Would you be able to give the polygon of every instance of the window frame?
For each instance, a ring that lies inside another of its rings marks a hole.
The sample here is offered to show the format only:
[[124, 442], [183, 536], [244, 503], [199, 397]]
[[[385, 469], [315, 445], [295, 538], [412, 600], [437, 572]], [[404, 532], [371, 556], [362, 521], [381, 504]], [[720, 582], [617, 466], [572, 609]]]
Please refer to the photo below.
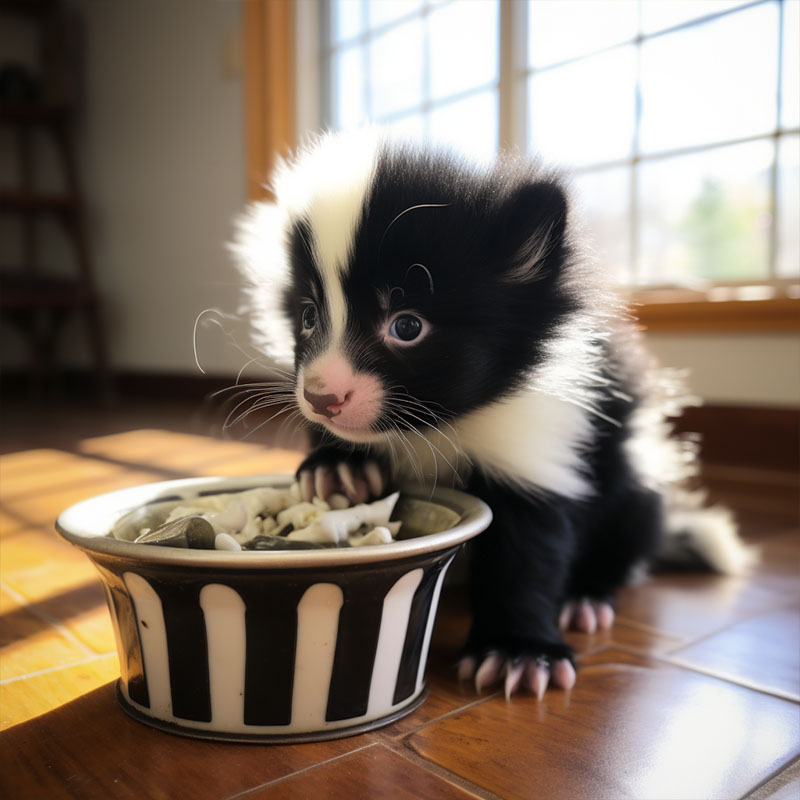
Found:
[[[270, 196], [264, 185], [276, 154], [286, 152], [297, 143], [297, 132], [318, 129], [331, 119], [323, 72], [326, 62], [325, 46], [329, 39], [330, 0], [298, 3], [294, 0], [244, 0], [245, 84], [247, 131], [248, 195], [253, 200]], [[777, 244], [777, 225], [773, 223], [770, 246], [770, 280], [715, 283], [706, 291], [676, 286], [622, 289], [640, 323], [650, 331], [800, 331], [800, 299], [797, 295], [797, 280], [774, 279]], [[527, 2], [499, 0], [498, 148], [527, 150], [527, 84], [535, 69], [527, 66]], [[749, 141], [777, 139], [782, 136], [798, 133], [800, 129], [781, 129], [779, 104], [777, 129], [768, 134], [643, 156], [634, 150], [630, 158], [576, 168], [575, 175], [614, 166], [630, 166], [634, 193], [638, 163]], [[772, 1], [755, 0], [740, 6], [720, 11], [618, 44], [614, 48], [642, 42]], [[742, 299], [754, 285], [773, 292], [774, 296]], [[771, 192], [773, 211], [776, 203], [777, 155], [772, 167]], [[631, 203], [631, 238], [636, 236], [635, 194]], [[780, 12], [779, 43], [783, 44], [782, 30], [785, 0], [778, 0]], [[574, 62], [611, 49], [607, 47], [569, 60]]]

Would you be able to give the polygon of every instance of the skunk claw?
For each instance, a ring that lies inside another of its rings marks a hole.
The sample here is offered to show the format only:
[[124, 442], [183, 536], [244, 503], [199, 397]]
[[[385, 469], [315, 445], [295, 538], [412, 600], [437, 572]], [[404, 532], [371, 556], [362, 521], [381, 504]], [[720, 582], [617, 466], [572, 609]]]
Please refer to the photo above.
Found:
[[459, 660], [457, 667], [457, 674], [459, 682], [463, 683], [473, 678], [477, 665], [477, 660], [471, 656], [465, 656]]
[[574, 630], [585, 633], [592, 634], [599, 630], [607, 630], [612, 627], [615, 616], [613, 608], [607, 601], [583, 598], [576, 601], [568, 601], [564, 603], [559, 618], [559, 629], [564, 630]]
[[551, 674], [551, 680], [553, 685], [568, 691], [574, 687], [576, 680], [576, 673], [574, 667], [568, 659], [560, 659], [552, 663]]
[[504, 660], [498, 653], [494, 652], [488, 654], [476, 671], [475, 676], [475, 688], [477, 693], [480, 694], [483, 688], [493, 685], [497, 680], [501, 672]]
[[299, 473], [299, 483], [302, 501], [309, 502], [312, 500], [314, 493], [314, 476], [311, 470], [304, 470]]
[[525, 669], [524, 659], [517, 662], [510, 662], [506, 663], [504, 689], [505, 699], [508, 701], [513, 693], [517, 690], [520, 685]]
[[535, 695], [540, 702], [547, 688], [550, 678], [550, 671], [546, 659], [537, 659], [527, 662], [525, 669], [525, 685], [528, 690]]
[[329, 467], [324, 466], [320, 466], [316, 468], [314, 475], [314, 490], [317, 497], [324, 501], [327, 500], [328, 496], [334, 492], [336, 488], [336, 481], [333, 472]]

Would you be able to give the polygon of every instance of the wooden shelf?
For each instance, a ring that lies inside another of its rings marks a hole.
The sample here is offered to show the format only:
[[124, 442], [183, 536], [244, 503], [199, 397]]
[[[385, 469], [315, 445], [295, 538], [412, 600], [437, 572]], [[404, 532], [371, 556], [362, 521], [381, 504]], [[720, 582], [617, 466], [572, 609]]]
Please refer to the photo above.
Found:
[[51, 124], [67, 120], [74, 109], [69, 104], [51, 104], [36, 102], [22, 102], [0, 101], [0, 123], [9, 124]]
[[11, 191], [1, 191], [0, 196], [0, 211], [24, 213], [62, 213], [76, 210], [79, 206], [79, 198], [73, 194], [67, 193], [47, 193]]
[[2, 271], [0, 275], [0, 309], [9, 310], [45, 307], [50, 308], [67, 308], [87, 306], [97, 301], [97, 295], [93, 287], [78, 279], [50, 275], [21, 273]]

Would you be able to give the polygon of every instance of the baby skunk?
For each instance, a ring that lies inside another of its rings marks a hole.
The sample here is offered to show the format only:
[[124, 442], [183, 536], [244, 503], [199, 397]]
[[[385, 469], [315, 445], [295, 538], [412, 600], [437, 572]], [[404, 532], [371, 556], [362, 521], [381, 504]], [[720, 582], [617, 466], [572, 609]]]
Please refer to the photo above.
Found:
[[478, 689], [503, 679], [507, 696], [521, 687], [541, 697], [548, 684], [570, 689], [575, 680], [572, 652], [558, 630], [569, 627], [589, 632], [613, 623], [612, 595], [641, 563], [655, 556], [663, 539], [720, 571], [737, 571], [750, 560], [725, 509], [702, 509], [702, 498], [680, 489], [691, 468], [692, 453], [670, 438], [666, 417], [680, 411], [679, 392], [650, 368], [640, 350], [633, 327], [575, 241], [567, 190], [560, 179], [525, 160], [501, 159], [491, 167], [469, 164], [449, 153], [394, 141], [374, 131], [322, 136], [277, 170], [274, 180], [275, 204], [254, 204], [240, 222], [233, 250], [248, 282], [249, 310], [258, 348], [280, 363], [293, 364], [290, 398], [317, 431], [317, 446], [297, 472], [306, 496], [342, 491], [358, 502], [404, 482], [459, 485], [488, 503], [495, 517], [489, 529], [475, 539], [470, 578], [473, 623], [458, 670], [461, 678], [474, 678]]

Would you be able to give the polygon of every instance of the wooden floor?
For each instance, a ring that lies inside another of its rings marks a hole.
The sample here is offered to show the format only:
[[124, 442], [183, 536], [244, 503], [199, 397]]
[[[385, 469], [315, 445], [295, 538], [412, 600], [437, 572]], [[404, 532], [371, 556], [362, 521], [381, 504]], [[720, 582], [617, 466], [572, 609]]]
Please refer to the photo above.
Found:
[[431, 651], [429, 699], [415, 713], [383, 730], [333, 742], [290, 746], [229, 745], [195, 741], [158, 732], [129, 719], [116, 705], [113, 685], [119, 669], [101, 584], [85, 556], [55, 537], [52, 520], [67, 505], [98, 493], [143, 482], [179, 476], [250, 474], [293, 470], [301, 457], [298, 438], [268, 449], [257, 441], [224, 441], [207, 436], [210, 423], [191, 406], [138, 403], [101, 413], [85, 408], [4, 407], [0, 467], [2, 554], [0, 558], [0, 796], [13, 800], [44, 798], [373, 798], [665, 798], [800, 798], [800, 535], [797, 518], [797, 476], [755, 472], [722, 465], [708, 469], [713, 492], [738, 510], [746, 536], [762, 546], [762, 563], [748, 579], [699, 575], [662, 575], [622, 593], [617, 624], [610, 633], [569, 637], [579, 654], [578, 683], [572, 692], [551, 691], [541, 703], [526, 695], [507, 702], [498, 692], [480, 695], [455, 681], [453, 665], [468, 623], [458, 587], [445, 591]]

